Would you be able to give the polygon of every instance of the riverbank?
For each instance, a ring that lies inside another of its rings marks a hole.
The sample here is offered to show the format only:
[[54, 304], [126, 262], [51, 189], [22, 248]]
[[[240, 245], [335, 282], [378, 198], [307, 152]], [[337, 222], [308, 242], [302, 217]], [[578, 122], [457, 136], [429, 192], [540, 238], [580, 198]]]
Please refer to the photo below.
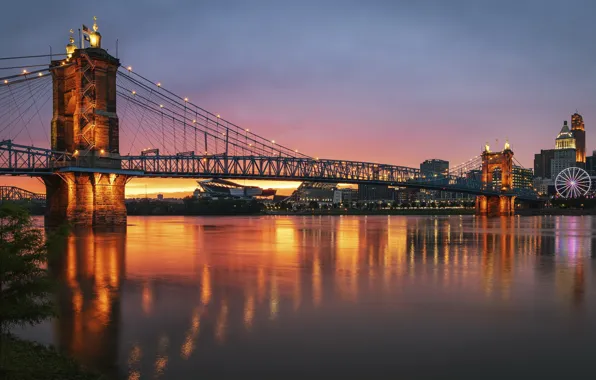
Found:
[[471, 215], [475, 214], [475, 209], [461, 209], [395, 209], [369, 210], [349, 209], [313, 210], [289, 211], [274, 211], [270, 210], [266, 211], [266, 215]]
[[62, 354], [53, 348], [49, 347], [33, 342], [22, 340], [12, 335], [6, 334], [0, 335], [0, 378], [8, 380], [43, 380], [48, 379], [75, 380], [97, 380], [104, 379], [104, 377], [96, 373], [84, 369], [74, 360]]
[[596, 209], [577, 209], [555, 208], [545, 208], [541, 209], [524, 209], [516, 210], [516, 214], [522, 216], [550, 216], [548, 215], [557, 216], [573, 216], [592, 215], [596, 215]]

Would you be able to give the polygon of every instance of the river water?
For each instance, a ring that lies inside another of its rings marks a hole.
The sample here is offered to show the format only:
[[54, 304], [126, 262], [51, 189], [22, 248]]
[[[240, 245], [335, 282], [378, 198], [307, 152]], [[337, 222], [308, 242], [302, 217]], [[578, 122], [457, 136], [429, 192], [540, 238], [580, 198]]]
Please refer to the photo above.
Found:
[[249, 375], [276, 375], [280, 378], [401, 378], [405, 379], [460, 378], [592, 378], [596, 335], [596, 218], [584, 216], [485, 218], [470, 216], [268, 216], [259, 217], [129, 217], [127, 228], [106, 231], [80, 230], [66, 239], [62, 259], [50, 267], [61, 284], [55, 295], [61, 317], [20, 332], [21, 336], [57, 346], [114, 379], [195, 379], [240, 378]]

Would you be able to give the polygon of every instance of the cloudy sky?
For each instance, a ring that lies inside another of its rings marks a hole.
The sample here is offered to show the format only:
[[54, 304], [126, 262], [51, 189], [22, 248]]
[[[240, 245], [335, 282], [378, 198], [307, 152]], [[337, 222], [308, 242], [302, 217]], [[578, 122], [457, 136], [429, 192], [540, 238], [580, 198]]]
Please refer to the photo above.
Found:
[[[101, 0], [92, 2], [56, 1], [11, 2], [3, 5], [6, 16], [0, 24], [1, 56], [46, 53], [51, 45], [56, 52], [67, 43], [68, 29], [92, 24], [92, 16], [97, 16], [104, 47], [114, 54], [118, 38], [120, 60], [145, 76], [161, 82], [171, 90], [241, 126], [313, 156], [417, 166], [426, 158], [445, 158], [454, 165], [478, 154], [485, 141], [501, 146], [508, 137], [518, 160], [526, 167], [531, 167], [534, 152], [552, 147], [561, 125], [577, 109], [585, 117], [588, 153], [596, 148], [596, 49], [596, 1], [515, 0], [271, 1], [130, 1]], [[139, 186], [157, 186], [158, 182], [134, 181]]]

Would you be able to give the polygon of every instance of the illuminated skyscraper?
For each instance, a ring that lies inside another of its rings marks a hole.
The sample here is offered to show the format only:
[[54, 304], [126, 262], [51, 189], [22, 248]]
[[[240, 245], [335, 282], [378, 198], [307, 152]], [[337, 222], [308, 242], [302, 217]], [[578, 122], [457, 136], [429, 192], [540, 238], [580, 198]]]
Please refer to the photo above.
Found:
[[551, 161], [551, 174], [552, 178], [556, 178], [561, 171], [567, 168], [576, 166], [576, 145], [574, 137], [569, 129], [566, 120], [555, 141], [555, 148], [554, 157]]
[[585, 138], [585, 128], [583, 118], [580, 114], [576, 112], [571, 117], [571, 127], [572, 125], [571, 133], [575, 139], [576, 151], [576, 160], [582, 167], [586, 161]]

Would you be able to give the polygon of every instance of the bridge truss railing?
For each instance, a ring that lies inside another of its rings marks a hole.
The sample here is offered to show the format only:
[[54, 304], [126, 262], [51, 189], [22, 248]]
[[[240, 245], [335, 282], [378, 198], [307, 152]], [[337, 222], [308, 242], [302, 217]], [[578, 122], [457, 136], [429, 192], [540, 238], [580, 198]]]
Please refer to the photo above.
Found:
[[18, 187], [12, 186], [0, 186], [0, 202], [5, 201], [13, 201], [24, 200], [41, 201], [39, 202], [45, 201], [46, 195], [44, 194], [31, 192], [27, 190]]
[[63, 152], [59, 152], [48, 149], [15, 144], [10, 140], [0, 141], [0, 167], [3, 171], [26, 172], [47, 171], [53, 168], [67, 166], [72, 158], [71, 154]]
[[373, 163], [338, 160], [328, 160], [307, 158], [281, 157], [206, 155], [202, 156], [191, 155], [187, 156], [122, 156], [122, 169], [128, 170], [143, 171], [147, 176], [162, 177], [205, 177], [250, 178], [319, 181], [354, 183], [361, 182], [381, 183], [396, 186], [414, 186], [418, 185], [423, 187], [449, 190], [448, 188], [479, 190], [481, 185], [475, 181], [470, 181], [464, 178], [449, 176], [441, 178], [426, 178], [421, 175], [419, 169], [406, 167]]

